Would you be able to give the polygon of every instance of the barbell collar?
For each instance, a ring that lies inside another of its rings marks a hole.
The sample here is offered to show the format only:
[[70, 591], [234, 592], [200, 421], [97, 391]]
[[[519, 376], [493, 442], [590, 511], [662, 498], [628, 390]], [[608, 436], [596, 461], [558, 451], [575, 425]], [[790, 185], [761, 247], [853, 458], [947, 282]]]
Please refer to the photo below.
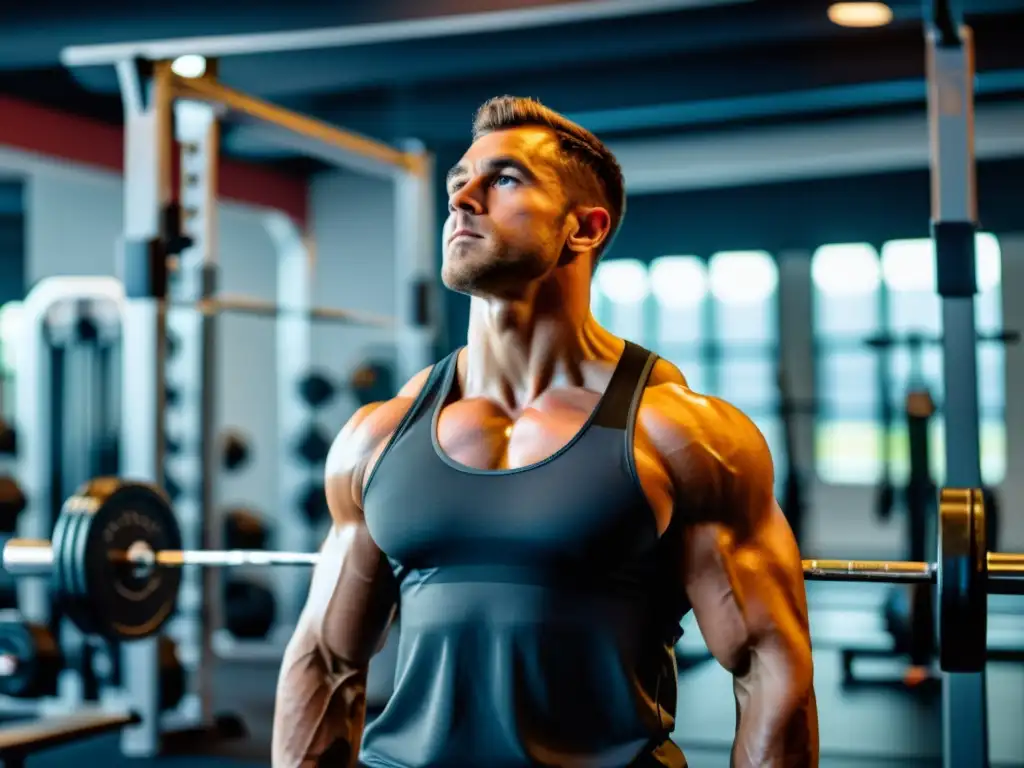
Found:
[[47, 576], [52, 573], [54, 565], [53, 549], [50, 541], [12, 538], [5, 543], [2, 556], [4, 570], [13, 577], [30, 576]]

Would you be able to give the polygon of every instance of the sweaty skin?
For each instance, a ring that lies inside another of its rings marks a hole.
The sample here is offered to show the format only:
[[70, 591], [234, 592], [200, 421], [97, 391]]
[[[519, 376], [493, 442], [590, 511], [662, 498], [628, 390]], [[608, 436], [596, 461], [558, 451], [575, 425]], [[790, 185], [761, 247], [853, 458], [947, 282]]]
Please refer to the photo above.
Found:
[[[468, 343], [457, 358], [458, 398], [441, 409], [437, 429], [439, 448], [457, 463], [484, 470], [517, 468], [540, 462], [566, 445], [585, 424], [607, 386], [625, 342], [600, 327], [590, 314], [589, 290], [594, 253], [608, 233], [608, 213], [598, 207], [569, 204], [559, 183], [551, 132], [525, 126], [486, 135], [476, 141], [449, 177], [449, 216], [442, 278], [448, 287], [472, 295]], [[687, 597], [710, 651], [733, 676], [738, 717], [732, 767], [814, 768], [818, 761], [817, 719], [803, 571], [795, 540], [773, 496], [774, 471], [767, 444], [751, 421], [728, 403], [692, 392], [675, 366], [660, 360], [654, 368], [638, 410], [633, 447], [636, 470], [660, 535], [681, 536], [676, 591]], [[333, 523], [314, 573], [308, 601], [284, 656], [278, 686], [273, 739], [274, 767], [356, 766], [365, 715], [366, 676], [370, 658], [383, 645], [399, 593], [388, 561], [367, 533], [362, 502], [365, 484], [395, 430], [427, 380], [429, 368], [411, 379], [394, 399], [360, 408], [334, 441], [326, 466], [326, 490]]]
[[[747, 417], [725, 402], [691, 392], [671, 366], [659, 360], [640, 406], [634, 448], [637, 471], [661, 534], [668, 530], [675, 508], [686, 511], [684, 556], [678, 574], [708, 647], [722, 665], [733, 674], [739, 716], [732, 766], [813, 766], [817, 764], [817, 726], [807, 614], [800, 557], [792, 534], [774, 499], [772, 462], [763, 438]], [[363, 407], [334, 442], [327, 470], [328, 496], [334, 524], [322, 551], [304, 614], [284, 657], [275, 716], [273, 766], [318, 766], [318, 759], [332, 746], [355, 764], [365, 711], [365, 685], [369, 658], [383, 643], [397, 595], [390, 567], [367, 533], [360, 511], [362, 486], [389, 437], [414, 400], [429, 371], [422, 372], [393, 400]], [[487, 397], [465, 397], [443, 408], [438, 425], [439, 445], [454, 460], [479, 469], [505, 469], [533, 464], [562, 448], [584, 424], [610, 377], [615, 360], [595, 359], [580, 365], [581, 386], [551, 386], [516, 419]], [[465, 382], [465, 350], [459, 360], [459, 382]]]

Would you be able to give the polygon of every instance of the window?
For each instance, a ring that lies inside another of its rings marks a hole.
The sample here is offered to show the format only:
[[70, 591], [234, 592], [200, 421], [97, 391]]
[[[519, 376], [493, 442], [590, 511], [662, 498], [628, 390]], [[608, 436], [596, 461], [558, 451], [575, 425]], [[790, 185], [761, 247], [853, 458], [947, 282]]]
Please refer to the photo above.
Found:
[[707, 308], [707, 298], [709, 294], [709, 278], [706, 261], [694, 256], [666, 256], [655, 259], [651, 264], [650, 271], [654, 305], [649, 309], [649, 346], [682, 370], [691, 388], [699, 392], [709, 392], [709, 359], [704, 345], [708, 335], [709, 322]]
[[[942, 347], [930, 342], [914, 353], [905, 345], [878, 350], [867, 347], [867, 338], [882, 333], [905, 337], [914, 333], [934, 340], [942, 335], [941, 299], [936, 293], [933, 243], [927, 239], [889, 241], [879, 254], [867, 244], [825, 245], [814, 254], [812, 266], [818, 393], [821, 406], [816, 428], [816, 466], [823, 480], [840, 483], [876, 483], [882, 476], [887, 453], [892, 480], [900, 483], [909, 473], [907, 435], [903, 413], [906, 393], [910, 385], [926, 386], [940, 405], [943, 397]], [[995, 343], [981, 343], [978, 349], [979, 392], [983, 478], [986, 483], [999, 483], [1005, 472], [1005, 453], [1003, 348]], [[996, 331], [1001, 325], [999, 242], [991, 234], [978, 234], [976, 250], [979, 293], [975, 299], [978, 331]], [[932, 426], [932, 468], [938, 481], [944, 473], [943, 422], [939, 412]], [[892, 425], [886, 434], [881, 427], [883, 410], [882, 391], [891, 409]]]
[[870, 483], [878, 479], [882, 455], [878, 423], [880, 411], [878, 357], [864, 342], [881, 327], [880, 291], [881, 267], [876, 251], [867, 244], [850, 243], [822, 246], [811, 258], [816, 371], [819, 408], [815, 431], [815, 454], [818, 473], [826, 481], [841, 483]]
[[763, 433], [772, 451], [777, 481], [781, 483], [787, 471], [782, 424], [779, 414], [777, 371], [779, 350], [778, 297], [779, 274], [777, 264], [770, 254], [760, 251], [717, 253], [708, 262], [711, 316], [708, 339], [711, 344], [712, 377], [707, 390], [736, 406], [752, 419]]
[[778, 416], [776, 370], [778, 339], [778, 268], [773, 258], [765, 252], [720, 252], [707, 260], [691, 255], [669, 255], [655, 259], [647, 266], [632, 260], [613, 260], [601, 263], [596, 273], [592, 302], [596, 319], [611, 331], [654, 350], [681, 369], [693, 390], [722, 397], [750, 416], [764, 434], [772, 450], [778, 479], [784, 477], [786, 470], [781, 424]]
[[591, 302], [593, 312], [599, 323], [614, 332], [639, 344], [644, 344], [644, 305], [649, 293], [649, 282], [647, 265], [637, 260], [627, 259], [618, 259], [601, 262], [596, 270]]

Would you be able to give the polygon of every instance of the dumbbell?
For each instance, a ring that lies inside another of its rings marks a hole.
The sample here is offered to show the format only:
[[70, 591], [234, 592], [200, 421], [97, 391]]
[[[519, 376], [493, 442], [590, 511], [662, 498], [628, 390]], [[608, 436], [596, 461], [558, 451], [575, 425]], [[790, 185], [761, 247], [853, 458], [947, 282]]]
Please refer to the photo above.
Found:
[[[346, 385], [341, 388], [352, 393], [360, 406], [394, 397], [395, 392], [395, 375], [393, 366], [384, 360], [367, 359], [353, 370]], [[298, 393], [304, 402], [312, 408], [318, 409], [326, 406], [340, 390], [326, 374], [318, 371], [310, 371], [298, 381]]]
[[309, 465], [314, 466], [325, 463], [331, 446], [331, 440], [317, 424], [310, 423], [297, 439], [294, 446], [296, 456]]
[[[14, 427], [5, 420], [0, 417], [0, 455], [15, 455], [17, 451], [17, 437]], [[0, 382], [1, 387], [3, 382]]]
[[238, 549], [247, 550], [261, 550], [266, 548], [269, 536], [268, 528], [259, 514], [246, 508], [237, 507], [228, 509], [224, 514], [224, 547], [230, 550]]
[[236, 638], [253, 640], [266, 637], [273, 626], [276, 618], [276, 602], [272, 593], [266, 586], [241, 578], [229, 578], [225, 585], [224, 616], [226, 629]]
[[18, 483], [10, 476], [0, 476], [0, 533], [15, 533], [17, 525], [17, 519], [27, 506], [27, 500]]
[[27, 699], [57, 695], [59, 675], [65, 666], [65, 659], [55, 638], [46, 626], [25, 621], [16, 610], [0, 610], [0, 695]]
[[300, 491], [297, 501], [298, 508], [302, 511], [308, 521], [315, 526], [328, 519], [330, 513], [326, 498], [325, 488], [322, 482], [311, 481]]
[[[0, 611], [0, 695], [23, 699], [30, 699], [54, 696], [58, 693], [58, 682], [61, 672], [69, 667], [69, 660], [46, 625], [25, 621], [17, 610]], [[178, 706], [186, 693], [186, 674], [177, 653], [177, 644], [169, 636], [161, 635], [158, 639], [160, 706], [162, 711], [169, 711]], [[109, 683], [116, 682], [116, 649], [109, 649], [98, 676]]]
[[222, 459], [224, 470], [235, 471], [243, 467], [250, 457], [250, 451], [249, 442], [243, 433], [237, 430], [227, 430], [221, 435], [222, 447]]

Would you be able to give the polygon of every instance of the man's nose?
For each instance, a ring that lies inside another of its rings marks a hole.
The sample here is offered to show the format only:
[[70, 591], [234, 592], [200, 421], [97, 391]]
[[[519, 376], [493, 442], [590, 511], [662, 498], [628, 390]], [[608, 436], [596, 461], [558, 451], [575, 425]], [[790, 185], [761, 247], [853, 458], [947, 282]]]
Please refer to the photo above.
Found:
[[449, 211], [453, 213], [459, 210], [474, 214], [478, 214], [482, 212], [483, 208], [482, 202], [479, 198], [479, 185], [470, 182], [459, 188], [449, 196]]

